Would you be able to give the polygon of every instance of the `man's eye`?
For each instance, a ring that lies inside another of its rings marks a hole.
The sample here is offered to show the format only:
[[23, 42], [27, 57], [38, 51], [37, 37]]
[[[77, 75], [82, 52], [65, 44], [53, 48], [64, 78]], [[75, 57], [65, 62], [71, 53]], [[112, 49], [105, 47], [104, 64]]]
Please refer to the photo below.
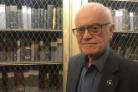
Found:
[[95, 30], [99, 29], [99, 26], [91, 26], [90, 29]]
[[83, 27], [77, 29], [78, 32], [82, 32], [85, 31], [85, 28]]

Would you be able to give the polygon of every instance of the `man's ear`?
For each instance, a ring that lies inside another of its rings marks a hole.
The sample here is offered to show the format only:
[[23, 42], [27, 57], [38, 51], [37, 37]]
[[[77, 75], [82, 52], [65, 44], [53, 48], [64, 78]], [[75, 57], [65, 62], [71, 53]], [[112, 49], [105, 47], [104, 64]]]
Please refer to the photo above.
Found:
[[110, 33], [109, 35], [111, 35], [109, 37], [111, 41], [113, 34], [115, 31], [115, 25], [113, 24], [111, 24], [110, 31], [109, 29]]

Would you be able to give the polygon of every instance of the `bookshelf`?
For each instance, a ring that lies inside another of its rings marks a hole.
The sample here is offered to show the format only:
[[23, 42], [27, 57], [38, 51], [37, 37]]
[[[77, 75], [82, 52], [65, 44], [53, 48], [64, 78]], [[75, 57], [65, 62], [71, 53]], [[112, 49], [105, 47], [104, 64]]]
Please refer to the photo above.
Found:
[[62, 4], [62, 0], [0, 0], [0, 18], [1, 16], [0, 23], [0, 83], [1, 87], [0, 92], [42, 92], [47, 91], [62, 92], [63, 73], [63, 22], [62, 24], [63, 19], [62, 14], [63, 16], [62, 9], [63, 9]]
[[137, 6], [138, 8], [138, 4], [137, 0], [101, 0], [103, 1], [99, 0], [88, 0], [88, 2], [99, 2], [105, 5], [106, 6], [108, 6], [112, 11], [113, 16], [115, 25], [116, 25], [115, 27], [115, 31], [113, 35], [113, 40], [112, 38], [111, 44], [110, 44], [114, 52], [120, 55], [121, 55], [126, 58], [136, 61], [138, 60], [138, 21], [137, 23], [138, 17], [138, 11]]
[[113, 36], [113, 42], [112, 40], [111, 45], [113, 49], [116, 53], [121, 55], [125, 57], [126, 58], [128, 58], [135, 61], [138, 60], [138, 39], [137, 41], [138, 37], [138, 32], [115, 32]]

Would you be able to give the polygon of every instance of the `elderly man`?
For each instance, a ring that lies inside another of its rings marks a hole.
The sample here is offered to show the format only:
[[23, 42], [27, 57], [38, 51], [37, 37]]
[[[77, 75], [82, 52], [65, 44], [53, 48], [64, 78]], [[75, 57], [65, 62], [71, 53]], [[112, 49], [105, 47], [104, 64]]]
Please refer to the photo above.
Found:
[[88, 3], [87, 5], [83, 6], [82, 7], [78, 12], [75, 19], [76, 28], [73, 31], [77, 38], [77, 39], [81, 53], [81, 54], [74, 56], [70, 58], [69, 63], [67, 83], [67, 92], [138, 92], [138, 65], [135, 63], [131, 61], [125, 59], [113, 53], [109, 45], [109, 43], [112, 38], [113, 33], [115, 30], [115, 26], [113, 23], [112, 17], [111, 10], [103, 5], [98, 3]]

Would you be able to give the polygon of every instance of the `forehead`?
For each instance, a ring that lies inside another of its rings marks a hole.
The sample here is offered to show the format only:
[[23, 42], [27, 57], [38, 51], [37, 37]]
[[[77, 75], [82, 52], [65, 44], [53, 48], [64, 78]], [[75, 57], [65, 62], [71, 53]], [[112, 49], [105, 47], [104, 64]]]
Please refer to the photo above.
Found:
[[83, 8], [77, 13], [76, 18], [76, 26], [80, 26], [85, 25], [96, 23], [102, 23], [109, 22], [109, 19], [108, 14], [107, 14], [105, 9], [101, 7], [86, 7], [84, 8]]

